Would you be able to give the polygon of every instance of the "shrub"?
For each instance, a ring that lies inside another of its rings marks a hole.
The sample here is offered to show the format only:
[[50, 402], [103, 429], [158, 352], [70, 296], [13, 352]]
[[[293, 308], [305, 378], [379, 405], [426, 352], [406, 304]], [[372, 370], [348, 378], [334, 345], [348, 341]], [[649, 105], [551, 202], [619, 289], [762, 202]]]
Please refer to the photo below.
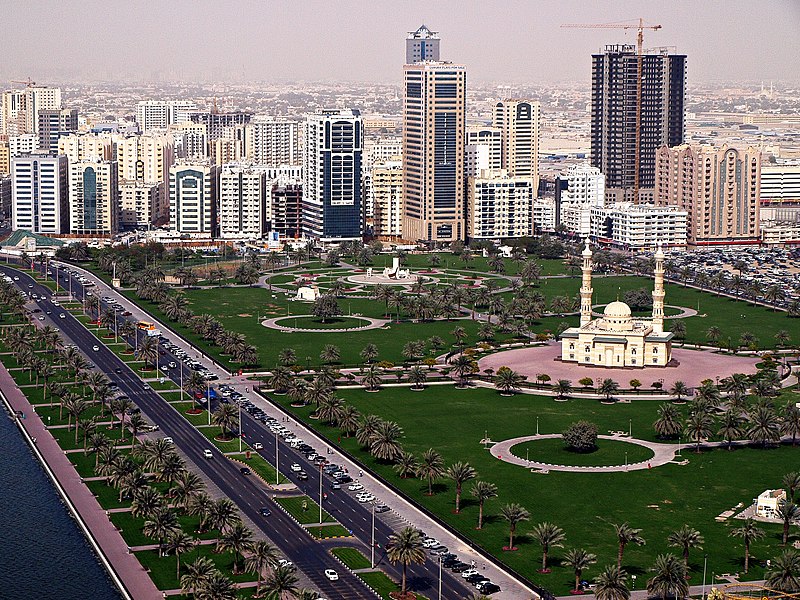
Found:
[[587, 421], [579, 421], [570, 425], [562, 434], [564, 445], [569, 450], [575, 452], [587, 453], [593, 451], [597, 448], [597, 442], [598, 430], [596, 425]]

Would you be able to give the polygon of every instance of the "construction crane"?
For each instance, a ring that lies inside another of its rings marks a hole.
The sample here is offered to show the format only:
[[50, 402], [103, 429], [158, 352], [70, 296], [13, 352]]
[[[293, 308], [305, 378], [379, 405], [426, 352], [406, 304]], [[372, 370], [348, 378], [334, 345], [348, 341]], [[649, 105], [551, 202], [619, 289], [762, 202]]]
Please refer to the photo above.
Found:
[[32, 87], [36, 85], [36, 81], [32, 81], [30, 77], [28, 77], [27, 80], [11, 80], [10, 83], [15, 84], [23, 84], [27, 87]]
[[561, 28], [604, 29], [637, 29], [637, 87], [635, 133], [635, 162], [633, 201], [637, 205], [639, 201], [640, 163], [641, 117], [643, 47], [643, 32], [645, 28], [656, 31], [663, 27], [659, 24], [645, 24], [643, 19], [639, 18], [638, 23], [622, 22], [599, 24], [562, 24]]

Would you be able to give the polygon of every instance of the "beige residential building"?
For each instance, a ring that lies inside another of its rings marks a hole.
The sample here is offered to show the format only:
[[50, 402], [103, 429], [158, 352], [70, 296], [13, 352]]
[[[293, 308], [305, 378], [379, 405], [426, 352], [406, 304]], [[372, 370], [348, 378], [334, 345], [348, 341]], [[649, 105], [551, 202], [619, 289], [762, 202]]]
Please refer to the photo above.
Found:
[[162, 218], [168, 216], [168, 210], [165, 216], [163, 201], [165, 184], [161, 182], [125, 181], [119, 183], [120, 204], [119, 223], [120, 227], [127, 228], [143, 227], [148, 228]]
[[721, 147], [683, 144], [671, 148], [663, 146], [657, 151], [655, 200], [658, 206], [676, 205], [688, 213], [688, 224], [687, 238], [689, 244], [698, 245], [752, 242], [758, 240], [760, 233], [760, 186], [761, 160], [760, 153], [756, 148], [738, 149], [725, 145]]
[[537, 190], [539, 182], [539, 167], [538, 162], [540, 131], [540, 102], [520, 99], [505, 99], [495, 104], [493, 125], [502, 131], [502, 168], [506, 169], [510, 176], [531, 177]]
[[221, 237], [237, 239], [259, 239], [267, 234], [267, 224], [271, 218], [267, 201], [267, 182], [264, 170], [248, 166], [226, 165], [220, 171], [219, 196], [219, 231]]
[[109, 235], [117, 232], [118, 225], [119, 193], [117, 171], [117, 163], [113, 161], [92, 159], [69, 163], [69, 199], [70, 233], [89, 236], [100, 235]]
[[403, 199], [404, 205], [403, 238], [410, 241], [447, 242], [463, 239], [466, 233], [463, 219], [466, 80], [466, 67], [448, 62], [421, 62], [404, 66], [405, 95], [403, 117]]
[[477, 177], [469, 177], [467, 185], [467, 236], [471, 239], [494, 239], [532, 236], [534, 232], [534, 202], [536, 198], [536, 191], [531, 177], [512, 177], [503, 169], [491, 170], [481, 170]]
[[374, 164], [372, 168], [371, 179], [373, 210], [373, 229], [375, 237], [386, 238], [398, 238], [402, 235], [403, 193], [403, 174], [402, 161], [396, 156], [394, 160], [384, 161]]
[[71, 134], [58, 139], [58, 154], [66, 155], [70, 163], [74, 163], [90, 159], [113, 160], [114, 151], [114, 143], [111, 135], [107, 134]]
[[8, 136], [0, 134], [0, 174], [6, 174], [10, 173], [10, 156], [11, 158]]
[[169, 168], [174, 162], [174, 145], [171, 136], [156, 134], [147, 134], [139, 136], [131, 136], [117, 141], [116, 155], [119, 168], [119, 180], [154, 183], [159, 182], [168, 183], [169, 177]]

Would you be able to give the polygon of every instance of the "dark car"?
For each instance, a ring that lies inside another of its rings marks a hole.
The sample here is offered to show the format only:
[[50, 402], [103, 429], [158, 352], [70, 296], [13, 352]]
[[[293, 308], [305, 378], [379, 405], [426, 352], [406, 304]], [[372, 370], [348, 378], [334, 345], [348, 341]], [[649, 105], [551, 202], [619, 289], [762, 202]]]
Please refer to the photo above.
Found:
[[261, 507], [259, 511], [261, 515], [261, 516], [266, 517], [270, 516], [271, 512], [269, 508], [267, 507]]
[[114, 372], [117, 374], [121, 374], [122, 372], [122, 368], [115, 368]]
[[471, 584], [475, 585], [483, 581], [489, 581], [488, 578], [480, 574], [475, 574], [466, 578], [466, 581]]
[[305, 471], [301, 471], [297, 474], [298, 478], [298, 479], [303, 480], [303, 481], [308, 480], [308, 475]]
[[460, 561], [450, 567], [450, 570], [455, 573], [460, 573], [471, 568], [471, 565]]
[[500, 591], [500, 587], [490, 581], [483, 584], [478, 588], [481, 594], [488, 595], [495, 593]]
[[240, 473], [243, 475], [249, 475], [251, 474], [251, 470], [249, 468], [245, 467], [241, 467], [240, 469]]

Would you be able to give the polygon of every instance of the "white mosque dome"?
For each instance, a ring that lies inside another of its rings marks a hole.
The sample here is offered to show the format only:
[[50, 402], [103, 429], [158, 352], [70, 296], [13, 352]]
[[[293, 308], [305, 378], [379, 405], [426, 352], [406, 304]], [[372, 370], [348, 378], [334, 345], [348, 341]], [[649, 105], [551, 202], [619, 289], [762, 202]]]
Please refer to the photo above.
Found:
[[604, 312], [605, 317], [617, 319], [622, 318], [631, 317], [631, 310], [629, 306], [623, 302], [619, 301], [615, 301], [610, 303], [605, 307]]

